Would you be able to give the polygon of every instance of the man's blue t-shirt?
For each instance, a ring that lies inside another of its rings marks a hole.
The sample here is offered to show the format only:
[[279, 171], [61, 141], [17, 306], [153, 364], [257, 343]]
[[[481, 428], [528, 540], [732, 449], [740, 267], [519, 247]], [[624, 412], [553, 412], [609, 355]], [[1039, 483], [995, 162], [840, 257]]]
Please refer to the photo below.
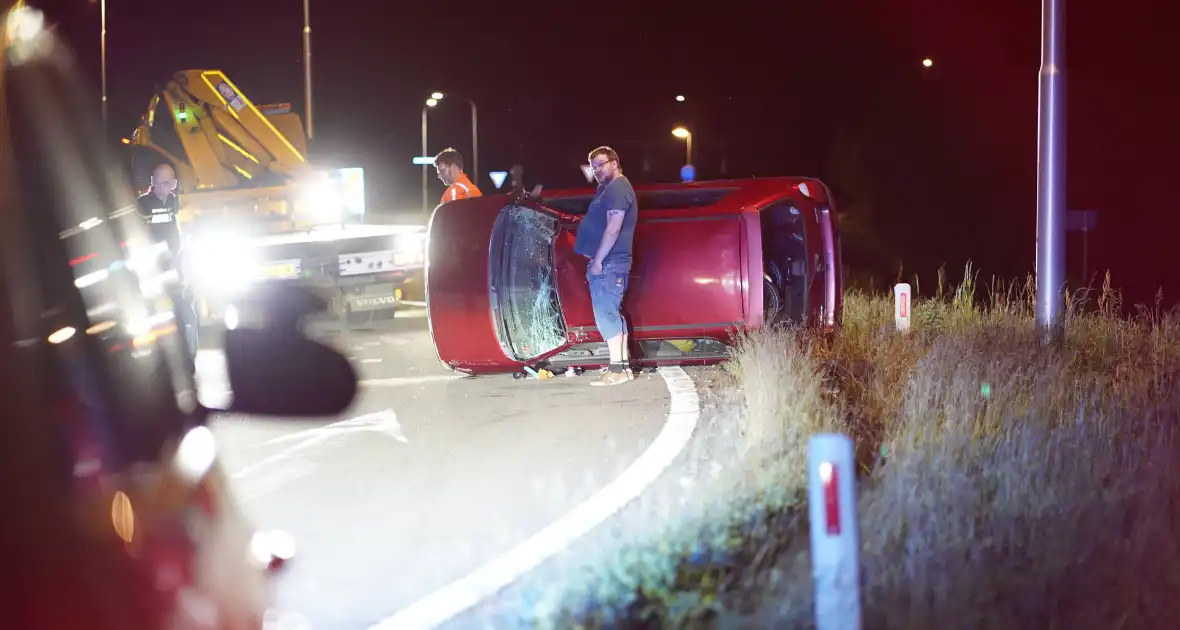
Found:
[[625, 176], [620, 174], [608, 183], [599, 185], [578, 230], [574, 248], [574, 252], [590, 258], [595, 256], [601, 243], [607, 224], [607, 210], [623, 210], [625, 214], [619, 234], [613, 246], [602, 262], [631, 262], [633, 236], [638, 210], [635, 192], [630, 182]]

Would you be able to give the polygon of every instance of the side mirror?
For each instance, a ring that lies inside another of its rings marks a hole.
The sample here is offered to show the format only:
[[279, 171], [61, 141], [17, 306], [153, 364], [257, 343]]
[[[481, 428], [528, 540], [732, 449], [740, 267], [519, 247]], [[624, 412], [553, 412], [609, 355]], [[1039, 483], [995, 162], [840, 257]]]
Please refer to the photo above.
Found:
[[359, 387], [358, 375], [346, 357], [330, 347], [305, 337], [298, 330], [290, 328], [258, 329], [243, 328], [225, 331], [225, 355], [229, 384], [233, 392], [233, 403], [227, 411], [246, 414], [303, 417], [336, 415], [348, 409], [356, 397]]

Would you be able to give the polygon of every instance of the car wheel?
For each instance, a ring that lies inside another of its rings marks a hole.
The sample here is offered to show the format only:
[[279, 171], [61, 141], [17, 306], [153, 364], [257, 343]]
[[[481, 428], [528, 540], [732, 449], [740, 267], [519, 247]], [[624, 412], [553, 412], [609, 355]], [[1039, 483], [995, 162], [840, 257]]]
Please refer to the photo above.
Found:
[[770, 274], [764, 272], [764, 280], [763, 284], [764, 292], [764, 320], [767, 326], [777, 323], [779, 317], [782, 311], [782, 296], [778, 285]]
[[769, 274], [771, 279], [776, 287], [782, 288], [785, 287], [783, 274], [779, 264], [775, 261], [771, 260], [766, 262], [764, 266], [764, 274]]

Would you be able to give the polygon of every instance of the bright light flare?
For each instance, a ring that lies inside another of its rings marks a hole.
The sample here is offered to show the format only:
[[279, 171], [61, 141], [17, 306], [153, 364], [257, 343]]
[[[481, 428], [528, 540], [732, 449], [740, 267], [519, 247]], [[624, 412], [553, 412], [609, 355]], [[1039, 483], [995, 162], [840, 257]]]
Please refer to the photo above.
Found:
[[432, 98], [426, 100], [426, 105], [429, 107], [435, 107], [438, 103], [438, 99]]
[[678, 127], [672, 130], [672, 135], [678, 138], [687, 138], [691, 136], [691, 132], [689, 132], [686, 128], [682, 127]]
[[443, 99], [444, 98], [444, 94], [436, 91], [431, 94], [431, 99], [434, 99], [436, 102]]
[[60, 329], [52, 333], [48, 336], [48, 341], [52, 344], [60, 344], [72, 338], [76, 333], [76, 329], [68, 326]]
[[215, 461], [217, 452], [215, 440], [211, 430], [206, 427], [198, 426], [187, 432], [179, 445], [174, 461], [178, 473], [188, 482], [194, 483], [204, 477]]
[[922, 60], [922, 65], [927, 68], [933, 67], [932, 66], [934, 61], [930, 58], [926, 58]]
[[681, 95], [677, 95], [674, 99], [678, 102], [684, 102], [685, 100], [685, 96]]
[[245, 240], [228, 234], [208, 235], [190, 247], [188, 271], [200, 285], [208, 289], [224, 293], [232, 293], [245, 289], [253, 280], [258, 268], [258, 262], [253, 249]]

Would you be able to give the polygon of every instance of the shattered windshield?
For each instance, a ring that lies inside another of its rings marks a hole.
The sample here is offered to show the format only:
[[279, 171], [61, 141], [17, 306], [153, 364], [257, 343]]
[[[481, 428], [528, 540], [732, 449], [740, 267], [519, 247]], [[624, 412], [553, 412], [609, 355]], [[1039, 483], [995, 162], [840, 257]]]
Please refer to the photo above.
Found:
[[493, 288], [499, 307], [501, 342], [517, 360], [526, 361], [557, 349], [567, 341], [557, 294], [553, 248], [553, 241], [558, 226], [555, 219], [529, 208], [512, 207], [507, 210], [502, 227], [503, 233], [498, 272], [493, 274]]

